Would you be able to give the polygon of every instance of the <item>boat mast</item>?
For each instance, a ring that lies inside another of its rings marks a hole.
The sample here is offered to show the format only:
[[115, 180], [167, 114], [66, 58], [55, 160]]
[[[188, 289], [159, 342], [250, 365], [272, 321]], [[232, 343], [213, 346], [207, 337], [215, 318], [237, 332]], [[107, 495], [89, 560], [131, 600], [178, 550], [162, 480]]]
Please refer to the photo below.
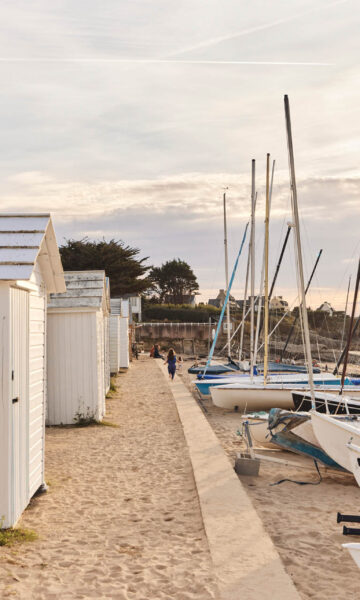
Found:
[[342, 351], [344, 339], [345, 332], [346, 326], [346, 320], [348, 304], [349, 294], [351, 282], [351, 276], [350, 274], [348, 285], [346, 299], [344, 315], [344, 320], [342, 334], [340, 348], [340, 352]]
[[265, 271], [264, 277], [265, 281], [264, 316], [264, 385], [266, 385], [267, 374], [268, 370], [268, 338], [269, 316], [269, 304], [268, 300], [269, 296], [268, 283], [268, 274], [269, 252], [269, 223], [270, 203], [269, 184], [270, 162], [270, 154], [267, 152], [266, 165], [266, 197], [265, 220], [265, 259], [264, 263], [265, 267], [264, 271]]
[[250, 237], [251, 259], [250, 263], [251, 267], [250, 273], [251, 285], [251, 296], [250, 331], [250, 373], [251, 381], [253, 380], [254, 362], [254, 305], [255, 283], [255, 159], [252, 159], [251, 180], [251, 230]]
[[[280, 362], [282, 362], [285, 353], [288, 345], [293, 333], [299, 317], [298, 313], [294, 318], [293, 322], [291, 327], [286, 341], [282, 350], [280, 358]], [[322, 254], [323, 249], [320, 249], [311, 274], [306, 287], [305, 291], [305, 295], [306, 295], [311, 284], [314, 275], [317, 268], [318, 263]]]
[[287, 137], [289, 161], [291, 198], [293, 216], [297, 251], [297, 259], [299, 275], [301, 306], [304, 330], [305, 348], [311, 397], [312, 408], [315, 409], [315, 395], [312, 360], [308, 319], [305, 291], [303, 266], [298, 208], [297, 197], [293, 146], [291, 125], [289, 99], [285, 94], [284, 99], [285, 114]]
[[360, 276], [360, 261], [359, 259], [355, 288], [353, 302], [352, 311], [350, 320], [348, 338], [345, 352], [344, 361], [341, 380], [341, 394], [343, 389], [345, 378], [348, 360], [350, 346], [354, 331], [354, 327], [353, 326], [357, 300], [359, 284]]
[[[223, 202], [224, 224], [224, 242], [225, 264], [225, 274], [226, 290], [228, 293], [229, 285], [228, 262], [228, 253], [227, 230], [226, 205], [226, 194], [224, 191], [223, 196]], [[227, 333], [227, 341], [228, 353], [229, 359], [231, 354], [230, 345], [230, 301], [228, 301], [226, 309]]]
[[[264, 284], [265, 255], [265, 225], [264, 227], [264, 236], [263, 257], [261, 274], [258, 301], [257, 319], [255, 340], [254, 351], [254, 364], [256, 365], [257, 362], [258, 344], [260, 329], [262, 323], [261, 319], [262, 305], [262, 299]], [[275, 159], [273, 162], [271, 180], [270, 187], [269, 210], [270, 212], [271, 205], [272, 191], [274, 174], [275, 164]]]

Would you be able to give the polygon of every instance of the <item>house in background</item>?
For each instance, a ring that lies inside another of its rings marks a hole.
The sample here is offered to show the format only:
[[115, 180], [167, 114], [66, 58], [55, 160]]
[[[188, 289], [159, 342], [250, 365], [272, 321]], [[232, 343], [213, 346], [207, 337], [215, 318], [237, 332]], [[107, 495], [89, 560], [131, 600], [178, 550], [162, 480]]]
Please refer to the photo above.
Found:
[[335, 312], [329, 302], [325, 301], [326, 302], [322, 303], [320, 307], [316, 309], [317, 311], [325, 313], [329, 315], [329, 316], [333, 316], [334, 312]]
[[[182, 304], [190, 305], [191, 306], [195, 307], [196, 303], [195, 302], [195, 298], [196, 298], [195, 294], [186, 294], [183, 296], [183, 300]], [[173, 295], [167, 294], [169, 295], [165, 295], [164, 302], [164, 303], [169, 304], [175, 304], [177, 303]]]
[[270, 301], [270, 302], [269, 306], [270, 310], [277, 310], [284, 311], [288, 310], [289, 306], [288, 301], [284, 300], [282, 296], [274, 296]]
[[[217, 308], [222, 308], [224, 304], [226, 296], [226, 292], [224, 289], [220, 289], [218, 294], [216, 298], [214, 299], [210, 299], [208, 300], [208, 304]], [[229, 299], [230, 308], [232, 308], [236, 309], [238, 305], [237, 302], [234, 297], [230, 294]]]

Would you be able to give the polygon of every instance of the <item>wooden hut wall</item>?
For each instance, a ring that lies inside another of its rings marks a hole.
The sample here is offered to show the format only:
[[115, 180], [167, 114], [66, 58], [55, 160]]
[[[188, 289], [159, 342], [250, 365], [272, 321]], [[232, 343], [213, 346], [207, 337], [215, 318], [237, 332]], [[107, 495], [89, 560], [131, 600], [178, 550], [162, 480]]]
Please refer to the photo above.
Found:
[[47, 421], [49, 425], [60, 424], [72, 424], [82, 417], [102, 420], [104, 413], [104, 396], [102, 346], [102, 328], [98, 326], [100, 311], [92, 310], [68, 309], [64, 311], [48, 310], [48, 412]]
[[129, 317], [120, 317], [120, 368], [128, 368], [129, 366]]
[[110, 330], [110, 369], [112, 375], [118, 373], [120, 364], [120, 316], [118, 315], [111, 314], [109, 318]]

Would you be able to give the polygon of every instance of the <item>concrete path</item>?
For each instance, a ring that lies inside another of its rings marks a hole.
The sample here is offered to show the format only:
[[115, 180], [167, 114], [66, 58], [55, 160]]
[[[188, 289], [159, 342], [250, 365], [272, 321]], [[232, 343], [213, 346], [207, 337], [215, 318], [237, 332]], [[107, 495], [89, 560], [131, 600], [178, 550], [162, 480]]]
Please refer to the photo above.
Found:
[[[241, 482], [235, 473], [216, 436], [198, 405], [179, 377], [169, 384], [173, 394], [188, 446], [199, 497], [203, 520], [222, 600], [300, 600], [300, 596], [285, 569], [271, 539], [265, 530]], [[168, 379], [166, 370], [159, 361], [158, 365]], [[279, 523], [279, 527], [283, 527], [285, 523]]]

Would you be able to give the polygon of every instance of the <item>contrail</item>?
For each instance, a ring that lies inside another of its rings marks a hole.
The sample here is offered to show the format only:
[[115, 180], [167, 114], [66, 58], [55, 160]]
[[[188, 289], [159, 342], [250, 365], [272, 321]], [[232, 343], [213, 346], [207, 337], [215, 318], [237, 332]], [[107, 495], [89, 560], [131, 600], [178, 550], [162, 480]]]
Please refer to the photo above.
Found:
[[335, 63], [311, 62], [268, 61], [251, 61], [229, 60], [190, 60], [182, 59], [143, 59], [121, 58], [113, 58], [109, 57], [103, 58], [92, 57], [86, 58], [64, 58], [56, 57], [52, 58], [24, 57], [0, 57], [0, 63], [106, 63], [129, 64], [177, 64], [200, 65], [235, 65], [286, 66], [301, 66], [324, 67], [333, 66]]
[[336, 1], [321, 7], [314, 8], [308, 11], [287, 17], [265, 24], [256, 26], [229, 34], [212, 38], [167, 54], [167, 57], [177, 56], [186, 53], [196, 50], [210, 47], [218, 44], [222, 42], [228, 41], [258, 32], [266, 30], [284, 24], [325, 9], [347, 2], [349, 0], [336, 0]]

